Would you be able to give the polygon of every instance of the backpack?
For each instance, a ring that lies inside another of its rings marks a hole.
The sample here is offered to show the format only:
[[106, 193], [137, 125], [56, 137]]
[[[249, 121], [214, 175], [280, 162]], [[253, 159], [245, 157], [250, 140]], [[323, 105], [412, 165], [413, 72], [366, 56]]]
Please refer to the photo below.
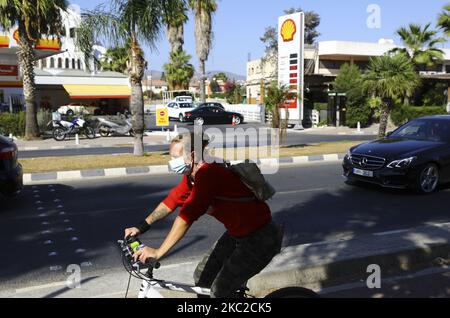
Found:
[[264, 176], [256, 163], [247, 161], [236, 165], [232, 165], [229, 163], [226, 164], [227, 168], [231, 170], [234, 174], [238, 176], [243, 183], [251, 190], [255, 197], [249, 198], [238, 198], [234, 199], [221, 197], [216, 197], [216, 199], [224, 201], [237, 202], [251, 202], [256, 200], [259, 201], [266, 201], [272, 198], [276, 193], [276, 191], [270, 183], [266, 181]]

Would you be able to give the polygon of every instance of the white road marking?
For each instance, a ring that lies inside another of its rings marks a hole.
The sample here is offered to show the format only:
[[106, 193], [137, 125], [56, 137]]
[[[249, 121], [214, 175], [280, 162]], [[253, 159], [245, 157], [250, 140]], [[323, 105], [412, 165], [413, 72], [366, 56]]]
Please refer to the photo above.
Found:
[[48, 240], [44, 242], [44, 245], [49, 245], [53, 244], [53, 241], [52, 240]]
[[325, 191], [328, 189], [326, 188], [318, 188], [314, 189], [307, 189], [301, 190], [285, 191], [277, 192], [277, 194], [282, 195], [295, 194], [299, 193], [316, 192], [320, 192]]
[[66, 215], [66, 212], [63, 211], [58, 214], [60, 215]]
[[52, 271], [58, 271], [62, 269], [62, 266], [56, 265], [57, 266], [52, 266], [49, 268], [51, 272]]
[[42, 235], [49, 234], [53, 233], [49, 230], [44, 230], [46, 231], [42, 231], [41, 233]]
[[404, 229], [400, 230], [389, 231], [385, 232], [375, 233], [372, 235], [379, 236], [383, 236], [387, 235], [398, 234], [408, 232], [412, 230], [413, 229]]
[[42, 207], [38, 207], [37, 210], [40, 211], [45, 209]]
[[75, 229], [71, 227], [65, 229], [66, 232], [70, 232], [75, 231]]
[[58, 253], [56, 252], [52, 252], [47, 255], [50, 257], [54, 257], [58, 255]]
[[57, 208], [64, 208], [64, 206], [62, 205], [58, 205]]
[[16, 294], [20, 293], [24, 293], [32, 291], [34, 291], [42, 289], [57, 287], [66, 286], [67, 282], [65, 281], [63, 282], [58, 282], [41, 285], [23, 288], [17, 289], [15, 291]]
[[69, 240], [72, 242], [79, 241], [79, 238], [77, 237], [73, 237]]
[[85, 253], [87, 251], [84, 249], [78, 249], [74, 252], [77, 254]]

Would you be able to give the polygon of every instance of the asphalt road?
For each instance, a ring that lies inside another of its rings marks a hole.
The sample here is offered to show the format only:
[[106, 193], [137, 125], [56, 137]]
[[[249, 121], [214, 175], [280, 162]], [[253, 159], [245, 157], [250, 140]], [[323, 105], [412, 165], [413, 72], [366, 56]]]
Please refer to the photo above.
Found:
[[[124, 228], [135, 224], [145, 217], [178, 181], [178, 176], [151, 176], [114, 179], [107, 179], [27, 186], [22, 194], [14, 199], [0, 198], [0, 229], [3, 244], [0, 260], [0, 288], [22, 287], [63, 280], [66, 267], [70, 264], [80, 264], [89, 275], [100, 275], [121, 269], [120, 259], [114, 242], [122, 238]], [[405, 191], [384, 190], [373, 186], [353, 187], [343, 184], [340, 165], [336, 163], [283, 168], [269, 179], [278, 190], [278, 194], [270, 203], [276, 220], [286, 224], [285, 246], [355, 237], [362, 234], [375, 233], [411, 228], [430, 222], [450, 222], [448, 210], [448, 197], [450, 188], [443, 188], [439, 193], [429, 196], [418, 196]], [[180, 263], [195, 259], [202, 255], [224, 231], [223, 226], [210, 217], [206, 216], [193, 225], [187, 236], [164, 261], [164, 265]], [[170, 228], [173, 217], [154, 226], [150, 232], [143, 236], [143, 241], [152, 246], [159, 246]]]
[[[71, 156], [94, 155], [123, 154], [132, 153], [133, 149], [131, 146], [126, 147], [106, 147], [92, 148], [70, 149], [37, 150], [27, 151], [20, 151], [20, 158], [56, 157]], [[376, 135], [331, 135], [309, 134], [305, 134], [294, 132], [290, 132], [286, 137], [284, 144], [290, 146], [312, 144], [324, 142], [347, 141], [364, 141], [376, 139]], [[245, 141], [245, 146], [264, 146], [271, 143], [269, 138], [260, 138], [254, 142]], [[168, 147], [164, 145], [157, 145], [153, 146], [146, 146], [145, 149], [148, 152], [153, 152], [166, 151]], [[236, 140], [229, 138], [223, 142], [222, 146], [229, 148], [235, 147], [238, 145]], [[215, 128], [223, 132], [232, 127], [229, 125], [219, 125], [217, 126], [205, 126], [204, 129]], [[245, 124], [238, 127], [245, 130], [249, 128], [260, 128], [264, 126], [258, 124]], [[194, 126], [183, 123], [182, 124], [178, 123], [180, 128], [186, 128], [192, 130]], [[221, 146], [216, 141], [215, 146]]]

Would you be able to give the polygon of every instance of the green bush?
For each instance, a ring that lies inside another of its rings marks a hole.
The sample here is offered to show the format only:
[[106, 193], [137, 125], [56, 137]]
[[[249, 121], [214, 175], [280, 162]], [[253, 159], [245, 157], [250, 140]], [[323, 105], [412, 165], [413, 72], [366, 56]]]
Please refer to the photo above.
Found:
[[367, 127], [370, 123], [372, 115], [372, 110], [370, 106], [371, 105], [362, 105], [358, 106], [348, 106], [347, 108], [346, 119], [346, 126], [350, 127], [351, 128], [356, 128], [358, 124], [358, 121], [361, 125], [361, 127]]
[[314, 109], [320, 112], [320, 111], [324, 110], [328, 110], [328, 104], [326, 103], [314, 103]]
[[17, 113], [0, 113], [0, 132], [6, 135], [13, 134], [13, 136], [22, 137], [25, 135], [25, 112], [21, 112]]
[[398, 106], [391, 112], [391, 118], [394, 124], [398, 126], [402, 125], [411, 120], [417, 118], [427, 116], [438, 115], [442, 115], [447, 114], [445, 107], [441, 106], [409, 106], [404, 105]]

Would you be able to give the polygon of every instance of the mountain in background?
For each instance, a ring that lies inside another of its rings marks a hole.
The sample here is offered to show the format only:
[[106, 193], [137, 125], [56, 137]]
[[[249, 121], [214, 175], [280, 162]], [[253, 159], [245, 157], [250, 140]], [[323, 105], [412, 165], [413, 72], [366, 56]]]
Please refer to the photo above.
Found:
[[[224, 71], [211, 71], [207, 73], [207, 77], [210, 79], [215, 75], [222, 72], [223, 73], [232, 81], [234, 80], [237, 81], [244, 81], [246, 80], [246, 76], [241, 75], [230, 72]], [[154, 80], [161, 80], [163, 73], [164, 72], [153, 70], [146, 72], [144, 80], [147, 76], [151, 76], [153, 81]], [[197, 72], [194, 76], [194, 79], [198, 79], [200, 75]]]

